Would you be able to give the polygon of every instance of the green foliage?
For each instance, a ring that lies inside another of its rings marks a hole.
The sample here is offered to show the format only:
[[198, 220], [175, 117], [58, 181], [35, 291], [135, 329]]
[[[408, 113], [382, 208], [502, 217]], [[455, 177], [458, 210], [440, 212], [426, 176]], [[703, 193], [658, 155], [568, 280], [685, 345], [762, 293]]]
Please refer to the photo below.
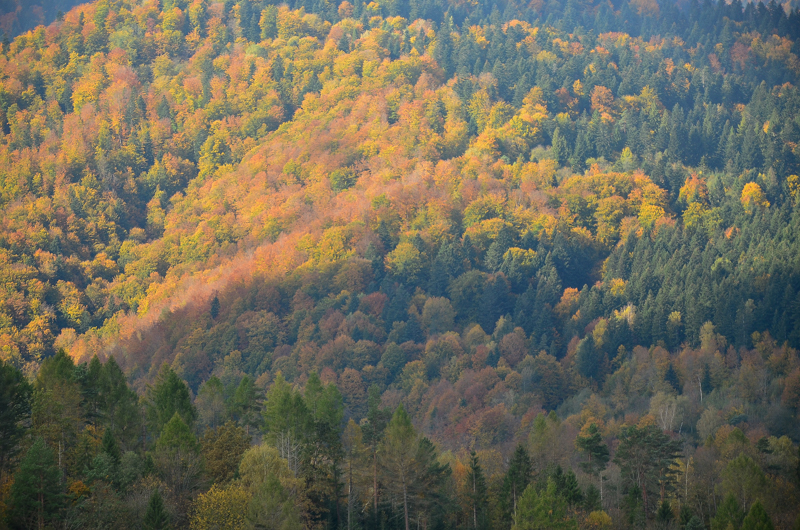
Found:
[[508, 470], [504, 478], [501, 499], [504, 521], [511, 522], [515, 519], [517, 512], [518, 501], [531, 481], [533, 469], [530, 457], [524, 445], [520, 444], [515, 450], [509, 463]]
[[745, 515], [742, 511], [735, 497], [731, 493], [725, 497], [723, 502], [720, 506], [715, 516], [711, 521], [712, 530], [724, 530], [731, 526], [734, 528], [740, 528], [741, 523]]
[[196, 410], [191, 401], [188, 387], [166, 363], [161, 369], [153, 385], [148, 388], [147, 399], [144, 404], [149, 424], [154, 433], [160, 433], [167, 423], [172, 421], [176, 413], [185, 425], [192, 426], [197, 416]]
[[171, 527], [170, 522], [171, 518], [165, 507], [160, 491], [156, 487], [151, 494], [143, 522], [143, 528], [146, 530], [169, 530]]
[[518, 514], [512, 527], [513, 530], [566, 529], [574, 529], [578, 528], [577, 522], [567, 515], [567, 501], [558, 495], [556, 484], [552, 479], [548, 479], [546, 488], [538, 493], [533, 485], [528, 486], [521, 497], [518, 509]]
[[21, 372], [12, 366], [0, 361], [0, 469], [4, 473], [18, 450], [18, 444], [26, 430], [24, 423], [30, 416], [31, 410], [32, 387], [25, 379]]
[[623, 476], [623, 484], [629, 487], [636, 487], [641, 492], [644, 510], [646, 514], [655, 509], [655, 502], [656, 494], [662, 487], [667, 491], [674, 487], [676, 470], [672, 466], [679, 453], [680, 449], [679, 440], [672, 440], [655, 425], [648, 425], [643, 427], [632, 426], [624, 429], [620, 436], [620, 444], [617, 450], [614, 461], [620, 466]]
[[469, 465], [466, 479], [467, 491], [467, 495], [472, 513], [472, 528], [479, 529], [484, 529], [489, 528], [489, 517], [488, 519], [489, 505], [488, 490], [485, 478], [476, 454], [473, 451], [470, 455]]
[[236, 476], [241, 458], [244, 453], [250, 446], [251, 438], [242, 427], [234, 425], [231, 421], [213, 430], [208, 430], [201, 439], [202, 453], [205, 464], [205, 468], [210, 479], [215, 483], [224, 483], [231, 480]]
[[12, 520], [18, 522], [21, 526], [42, 528], [46, 525], [54, 525], [61, 517], [61, 511], [65, 504], [66, 498], [63, 492], [60, 478], [60, 474], [53, 451], [47, 446], [42, 438], [36, 438], [20, 463], [19, 469], [15, 475], [11, 490]]
[[581, 463], [581, 468], [586, 472], [592, 475], [597, 475], [604, 470], [610, 458], [608, 447], [602, 439], [601, 433], [595, 423], [591, 423], [586, 431], [586, 435], [579, 435], [576, 439], [576, 446], [587, 455], [589, 461]]
[[190, 429], [182, 419], [178, 412], [175, 412], [172, 418], [166, 424], [163, 428], [156, 444], [156, 449], [167, 450], [180, 450], [190, 452], [198, 452], [200, 448], [198, 441]]
[[770, 518], [762, 505], [758, 500], [752, 506], [742, 523], [741, 530], [772, 530], [775, 528]]

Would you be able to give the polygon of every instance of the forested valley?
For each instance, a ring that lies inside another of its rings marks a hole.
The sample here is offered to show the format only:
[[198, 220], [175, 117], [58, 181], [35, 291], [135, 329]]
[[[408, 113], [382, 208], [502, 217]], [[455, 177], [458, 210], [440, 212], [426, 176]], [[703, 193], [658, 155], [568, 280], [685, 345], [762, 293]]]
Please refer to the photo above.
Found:
[[[327, 0], [98, 0], [53, 14], [2, 5], [4, 13], [57, 18], [0, 44], [0, 528], [379, 529], [800, 529], [800, 11], [791, 3], [552, 0], [392, 0], [331, 3]], [[24, 20], [4, 17], [0, 24], [10, 37]]]

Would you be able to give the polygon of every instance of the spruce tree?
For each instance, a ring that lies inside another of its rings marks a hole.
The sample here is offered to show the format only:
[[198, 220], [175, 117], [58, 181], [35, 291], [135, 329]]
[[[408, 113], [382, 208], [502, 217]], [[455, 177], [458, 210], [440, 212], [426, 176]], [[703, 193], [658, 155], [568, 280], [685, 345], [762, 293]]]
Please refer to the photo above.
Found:
[[166, 363], [162, 367], [153, 386], [148, 388], [146, 405], [145, 403], [147, 417], [154, 434], [160, 433], [163, 428], [172, 418], [177, 413], [186, 424], [190, 427], [195, 423], [197, 413], [191, 399], [188, 387]]
[[508, 521], [516, 519], [517, 511], [518, 501], [530, 482], [532, 474], [532, 463], [529, 454], [523, 445], [519, 444], [514, 453], [509, 464], [509, 468], [504, 479], [501, 501], [503, 505], [504, 518]]
[[152, 491], [143, 523], [144, 530], [169, 530], [170, 517], [165, 507], [159, 490], [157, 488]]
[[31, 415], [31, 407], [32, 387], [25, 379], [22, 373], [12, 366], [0, 360], [0, 474], [4, 472], [9, 460], [15, 456], [18, 450], [18, 445], [25, 431], [23, 423]]
[[34, 442], [22, 460], [11, 487], [11, 519], [26, 527], [44, 528], [45, 524], [55, 522], [59, 517], [65, 498], [62, 490], [61, 477], [53, 452], [46, 444], [43, 439], [39, 437]]
[[484, 529], [489, 528], [488, 511], [488, 491], [486, 481], [477, 456], [473, 450], [470, 455], [469, 465], [466, 484], [468, 489], [467, 495], [471, 509], [472, 523], [472, 528], [479, 529]]
[[725, 530], [730, 526], [738, 528], [744, 516], [735, 497], [731, 494], [728, 494], [718, 509], [716, 515], [711, 521], [711, 526], [712, 530]]
[[741, 530], [774, 530], [774, 526], [769, 516], [760, 501], [756, 501], [751, 507], [741, 526]]

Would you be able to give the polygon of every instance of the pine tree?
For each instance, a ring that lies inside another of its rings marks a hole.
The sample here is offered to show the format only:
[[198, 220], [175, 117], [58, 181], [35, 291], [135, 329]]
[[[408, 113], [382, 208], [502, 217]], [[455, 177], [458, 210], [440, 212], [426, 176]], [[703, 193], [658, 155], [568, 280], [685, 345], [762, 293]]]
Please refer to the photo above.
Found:
[[605, 469], [610, 458], [608, 446], [604, 442], [601, 434], [596, 424], [592, 422], [587, 429], [585, 435], [579, 434], [576, 440], [577, 447], [587, 455], [588, 461], [580, 464], [582, 470], [593, 476], [599, 476], [600, 486], [600, 499], [602, 503], [602, 488], [603, 480], [602, 473]]
[[580, 450], [586, 453], [588, 461], [580, 464], [582, 469], [587, 473], [596, 476], [604, 470], [609, 460], [609, 451], [608, 446], [604, 443], [599, 429], [595, 423], [591, 423], [587, 429], [585, 435], [579, 435], [576, 439], [576, 444]]

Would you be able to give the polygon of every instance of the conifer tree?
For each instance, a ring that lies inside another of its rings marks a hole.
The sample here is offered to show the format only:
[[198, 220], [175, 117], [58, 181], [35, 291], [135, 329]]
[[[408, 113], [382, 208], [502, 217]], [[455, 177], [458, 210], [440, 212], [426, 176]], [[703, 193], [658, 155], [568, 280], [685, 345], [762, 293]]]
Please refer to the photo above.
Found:
[[530, 457], [523, 444], [519, 444], [515, 450], [510, 461], [508, 470], [504, 479], [501, 500], [503, 504], [504, 518], [508, 521], [512, 521], [516, 518], [518, 501], [530, 482], [532, 474], [532, 465]]
[[476, 529], [483, 529], [488, 528], [488, 491], [486, 481], [477, 456], [473, 450], [470, 456], [466, 485], [467, 489], [467, 493], [472, 513], [472, 527]]
[[570, 530], [578, 528], [577, 522], [567, 516], [567, 503], [565, 499], [557, 494], [557, 488], [553, 479], [549, 477], [546, 488], [539, 493], [532, 484], [527, 487], [519, 502], [518, 513], [511, 530]]
[[769, 516], [760, 501], [756, 501], [752, 506], [742, 523], [741, 530], [774, 530], [774, 526]]
[[193, 425], [197, 415], [195, 408], [191, 401], [188, 387], [166, 363], [162, 367], [153, 386], [149, 387], [145, 404], [147, 417], [154, 434], [159, 433], [172, 418], [177, 413], [188, 427]]
[[22, 460], [11, 487], [11, 503], [12, 507], [11, 518], [23, 527], [43, 529], [47, 523], [53, 523], [59, 518], [65, 497], [62, 490], [61, 477], [53, 452], [41, 437], [37, 437], [32, 445]]
[[11, 459], [15, 457], [18, 450], [18, 444], [25, 431], [23, 423], [31, 415], [31, 407], [32, 387], [25, 379], [22, 373], [12, 366], [0, 360], [0, 474], [4, 473]]
[[147, 509], [143, 523], [144, 530], [168, 530], [171, 528], [170, 524], [170, 517], [165, 507], [159, 489], [155, 488], [152, 493], [149, 500]]
[[587, 429], [585, 435], [579, 434], [576, 440], [577, 447], [587, 455], [589, 461], [580, 463], [581, 468], [587, 473], [593, 476], [599, 476], [600, 484], [600, 499], [602, 503], [603, 491], [603, 480], [602, 473], [605, 469], [610, 458], [608, 446], [604, 442], [601, 434], [596, 424], [592, 422]]
[[418, 436], [405, 409], [400, 405], [396, 410], [387, 427], [380, 449], [381, 457], [380, 462], [384, 470], [385, 481], [382, 481], [387, 490], [395, 492], [398, 496], [403, 508], [405, 530], [410, 530], [410, 503], [414, 490], [414, 482], [417, 477], [418, 469], [417, 452], [419, 441]]
[[711, 521], [711, 526], [712, 530], [725, 530], [730, 526], [738, 528], [744, 517], [744, 515], [735, 497], [731, 493], [725, 497], [723, 502], [718, 509], [716, 515]]

